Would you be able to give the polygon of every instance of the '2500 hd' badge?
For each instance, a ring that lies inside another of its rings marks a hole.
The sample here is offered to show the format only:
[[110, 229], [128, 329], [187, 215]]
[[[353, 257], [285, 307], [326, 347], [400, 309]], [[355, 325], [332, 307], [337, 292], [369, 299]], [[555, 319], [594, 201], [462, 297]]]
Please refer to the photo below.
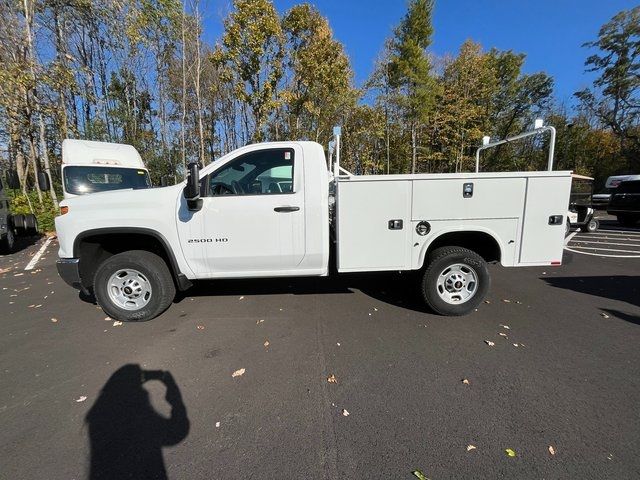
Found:
[[194, 239], [189, 239], [188, 238], [187, 243], [191, 244], [192, 243], [224, 243], [228, 242], [228, 238], [196, 238]]

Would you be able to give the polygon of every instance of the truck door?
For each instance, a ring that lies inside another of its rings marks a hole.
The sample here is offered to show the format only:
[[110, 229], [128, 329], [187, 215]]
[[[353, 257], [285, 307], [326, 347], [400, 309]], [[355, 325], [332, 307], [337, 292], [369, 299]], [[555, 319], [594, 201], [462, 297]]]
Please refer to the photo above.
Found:
[[276, 275], [295, 270], [305, 256], [304, 193], [302, 161], [302, 149], [293, 145], [286, 148], [261, 148], [244, 153], [225, 163], [203, 178], [202, 209], [194, 214], [188, 221], [187, 238], [182, 241], [191, 268], [204, 276], [245, 276]]
[[571, 185], [571, 177], [569, 172], [558, 172], [558, 176], [528, 177], [527, 184], [519, 265], [540, 265], [559, 264], [563, 255], [565, 225]]

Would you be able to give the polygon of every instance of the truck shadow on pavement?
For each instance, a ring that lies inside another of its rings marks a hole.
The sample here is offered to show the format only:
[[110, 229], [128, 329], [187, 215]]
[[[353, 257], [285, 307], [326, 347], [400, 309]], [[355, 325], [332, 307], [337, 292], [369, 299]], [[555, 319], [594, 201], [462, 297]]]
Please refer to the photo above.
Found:
[[[586, 276], [545, 278], [546, 282], [553, 287], [571, 290], [576, 292], [618, 301], [627, 303], [633, 306], [636, 310], [640, 309], [640, 276], [617, 275], [615, 276]], [[618, 318], [635, 324], [640, 325], [640, 314], [633, 314], [627, 313], [613, 309], [602, 308], [603, 311]]]
[[[88, 427], [90, 446], [90, 464], [88, 476], [89, 480], [106, 479], [168, 479], [162, 453], [162, 447], [176, 445], [187, 437], [190, 425], [180, 391], [172, 375], [166, 371], [150, 371], [141, 369], [139, 365], [128, 363], [113, 373], [102, 389], [98, 398], [87, 414], [85, 420]], [[160, 415], [151, 405], [148, 392], [143, 386], [145, 382], [155, 380], [162, 382], [166, 388], [165, 398], [171, 407], [171, 414], [169, 418]]]
[[300, 277], [222, 280], [197, 281], [192, 288], [183, 292], [178, 292], [174, 303], [179, 303], [188, 297], [209, 296], [252, 295], [281, 295], [285, 294], [300, 295], [333, 294], [352, 294], [355, 290], [359, 290], [366, 295], [378, 301], [424, 313], [432, 313], [419, 297], [414, 276], [408, 272], [404, 274], [384, 272], [371, 273], [343, 274], [326, 277]]

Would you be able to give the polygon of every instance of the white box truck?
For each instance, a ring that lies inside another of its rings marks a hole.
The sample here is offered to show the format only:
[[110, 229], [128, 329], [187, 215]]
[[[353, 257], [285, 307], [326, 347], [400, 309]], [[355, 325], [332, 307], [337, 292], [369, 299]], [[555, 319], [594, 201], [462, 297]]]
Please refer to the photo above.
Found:
[[[169, 307], [177, 289], [184, 290], [198, 279], [329, 275], [330, 248], [335, 247], [337, 272], [417, 271], [424, 300], [437, 314], [460, 315], [470, 312], [484, 299], [490, 284], [487, 262], [497, 262], [506, 267], [561, 264], [571, 179], [570, 171], [551, 171], [360, 176], [350, 175], [339, 166], [339, 136], [334, 165], [329, 157], [329, 169], [322, 145], [313, 142], [297, 141], [249, 145], [228, 154], [202, 169], [191, 163], [186, 182], [170, 187], [92, 195], [62, 201], [61, 215], [55, 219], [59, 241], [58, 272], [67, 283], [94, 296], [110, 317], [126, 321], [149, 320]], [[330, 198], [330, 183], [335, 187], [335, 198]]]
[[64, 196], [67, 199], [80, 195], [123, 189], [143, 189], [152, 187], [149, 174], [138, 151], [132, 145], [83, 140], [65, 139], [62, 144], [62, 153], [61, 174]]

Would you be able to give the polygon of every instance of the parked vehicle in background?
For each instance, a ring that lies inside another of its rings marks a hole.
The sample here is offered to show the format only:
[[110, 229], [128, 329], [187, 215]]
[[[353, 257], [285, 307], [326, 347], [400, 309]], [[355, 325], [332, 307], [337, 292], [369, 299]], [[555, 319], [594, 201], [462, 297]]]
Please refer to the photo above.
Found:
[[137, 150], [131, 145], [71, 139], [64, 139], [62, 146], [62, 160], [61, 173], [64, 197], [66, 199], [85, 194], [125, 189], [144, 189], [152, 187], [149, 174]]
[[[190, 164], [187, 182], [169, 187], [137, 191], [120, 191], [63, 200], [56, 226], [60, 246], [58, 272], [69, 285], [94, 294], [99, 304], [111, 318], [128, 321], [146, 321], [162, 313], [173, 302], [176, 287], [184, 291], [197, 279], [305, 276], [329, 276], [332, 244], [338, 272], [396, 271], [420, 271], [419, 282], [424, 302], [441, 315], [469, 314], [485, 297], [491, 284], [487, 262], [498, 262], [504, 266], [560, 265], [564, 248], [564, 228], [571, 183], [571, 171], [552, 171], [553, 147], [549, 157], [549, 171], [354, 176], [339, 166], [339, 128], [330, 151], [335, 151], [335, 162], [325, 157], [323, 147], [315, 142], [293, 141], [249, 145], [228, 154], [200, 170], [198, 164]], [[554, 145], [555, 129], [542, 126], [527, 135], [551, 132]], [[330, 202], [330, 183], [335, 189], [335, 203]]]
[[0, 253], [4, 254], [8, 254], [14, 251], [17, 236], [28, 236], [38, 234], [38, 226], [36, 217], [32, 214], [12, 214], [10, 211], [10, 200], [7, 194], [8, 188], [20, 188], [14, 173], [9, 172], [5, 175], [0, 175]]
[[630, 181], [625, 181], [619, 184], [610, 201], [607, 211], [610, 214], [616, 216], [619, 223], [625, 226], [632, 226], [640, 221], [640, 180], [634, 180]]
[[599, 221], [594, 217], [595, 211], [592, 205], [593, 187], [594, 178], [573, 174], [572, 177], [572, 183], [566, 225], [566, 235], [573, 228], [579, 227], [584, 232], [595, 232], [599, 227]]
[[593, 195], [592, 203], [594, 208], [605, 210], [610, 202], [611, 196], [614, 193], [621, 182], [629, 180], [640, 180], [640, 175], [619, 175], [615, 176], [610, 176], [605, 183], [605, 188], [596, 194]]

